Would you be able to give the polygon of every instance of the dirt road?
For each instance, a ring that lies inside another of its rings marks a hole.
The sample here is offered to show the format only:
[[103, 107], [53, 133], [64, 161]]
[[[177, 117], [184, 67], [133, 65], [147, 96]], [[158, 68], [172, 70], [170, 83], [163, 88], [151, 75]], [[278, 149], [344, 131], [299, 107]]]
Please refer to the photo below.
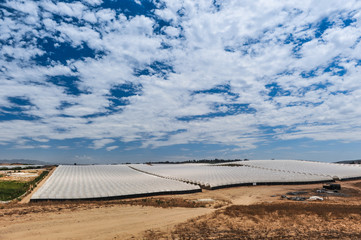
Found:
[[148, 229], [159, 229], [166, 232], [176, 224], [183, 222], [191, 218], [209, 213], [213, 210], [206, 208], [172, 208], [168, 209], [151, 207], [129, 206], [123, 206], [103, 207], [85, 210], [67, 211], [62, 211], [58, 213], [43, 213], [29, 214], [22, 216], [17, 215], [9, 217], [4, 217], [0, 218], [0, 239], [4, 240], [8, 239], [12, 239], [16, 240], [21, 239], [84, 239], [128, 239]]

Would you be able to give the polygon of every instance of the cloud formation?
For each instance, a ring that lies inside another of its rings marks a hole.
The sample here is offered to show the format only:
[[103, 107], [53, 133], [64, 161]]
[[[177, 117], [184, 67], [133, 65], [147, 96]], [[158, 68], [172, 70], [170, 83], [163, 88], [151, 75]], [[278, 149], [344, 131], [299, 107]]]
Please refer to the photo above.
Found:
[[320, 140], [361, 141], [360, 72], [361, 40], [360, 13], [361, 3], [357, 1], [233, 1], [172, 1], [85, 1], [63, 2], [46, 0], [36, 1], [23, 1], [9, 0], [0, 4], [0, 144], [47, 148], [43, 141], [82, 138], [92, 140], [88, 148], [116, 150], [115, 142], [139, 142], [142, 148], [155, 148], [180, 144], [206, 143], [233, 146], [243, 150], [255, 148], [262, 142], [305, 138]]

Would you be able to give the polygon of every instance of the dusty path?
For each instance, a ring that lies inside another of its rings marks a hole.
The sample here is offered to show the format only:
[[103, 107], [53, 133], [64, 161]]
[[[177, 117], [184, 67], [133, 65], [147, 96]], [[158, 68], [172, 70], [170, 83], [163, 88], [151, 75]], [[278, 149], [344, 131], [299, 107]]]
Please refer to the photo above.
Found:
[[[322, 184], [318, 183], [317, 184], [299, 185], [275, 185], [267, 186], [263, 185], [255, 186], [247, 186], [227, 188], [220, 189], [214, 190], [208, 190], [202, 189], [202, 192], [195, 193], [191, 194], [178, 195], [178, 197], [195, 200], [200, 199], [211, 199], [223, 201], [228, 202], [231, 204], [240, 205], [249, 205], [257, 203], [266, 202], [273, 202], [280, 201], [279, 196], [284, 194], [290, 191], [298, 191], [306, 189], [322, 188]], [[343, 185], [350, 184], [345, 182]], [[275, 195], [278, 197], [271, 197]]]
[[4, 240], [9, 239], [35, 239], [39, 240], [44, 239], [126, 239], [141, 233], [146, 230], [151, 229], [158, 229], [166, 231], [173, 227], [175, 224], [183, 222], [191, 218], [209, 213], [214, 210], [206, 208], [175, 208], [165, 209], [152, 207], [130, 206], [122, 206], [104, 207], [86, 210], [77, 210], [73, 212], [43, 213], [28, 214], [23, 216], [13, 216], [4, 218], [0, 218], [0, 239]]

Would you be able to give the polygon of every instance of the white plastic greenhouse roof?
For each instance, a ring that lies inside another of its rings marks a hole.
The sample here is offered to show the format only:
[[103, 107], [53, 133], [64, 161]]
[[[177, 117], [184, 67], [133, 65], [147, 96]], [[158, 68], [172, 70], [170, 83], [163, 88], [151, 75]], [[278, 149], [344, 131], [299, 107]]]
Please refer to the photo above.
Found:
[[157, 164], [151, 165], [139, 164], [135, 164], [131, 166], [142, 171], [163, 177], [201, 185], [202, 186], [210, 188], [215, 188], [224, 186], [248, 184], [294, 183], [320, 182], [325, 181], [331, 181], [332, 177], [329, 176], [317, 175], [309, 173], [298, 173], [279, 170], [271, 170], [247, 166], [236, 166], [204, 165], [180, 164]]
[[315, 162], [311, 161], [291, 160], [252, 160], [248, 161], [232, 162], [232, 164], [237, 164], [250, 166], [264, 169], [273, 170], [278, 170], [285, 171], [293, 173], [302, 173], [313, 174], [317, 175], [322, 176], [336, 177], [340, 179], [345, 179], [356, 178], [361, 177], [361, 166], [357, 164], [341, 164], [335, 163]]
[[0, 169], [5, 168], [3, 169], [7, 168], [5, 169], [21, 168], [37, 168], [45, 166], [43, 165], [0, 165]]
[[32, 201], [41, 200], [51, 200], [82, 199], [111, 198], [152, 194], [189, 192], [200, 191], [200, 187], [195, 185], [188, 184], [178, 181], [157, 177], [134, 170], [125, 165], [106, 165], [70, 166], [60, 165], [54, 172], [45, 183], [31, 198]]
[[168, 193], [176, 193], [200, 191], [200, 186], [208, 188], [216, 188], [235, 185], [266, 184], [281, 184], [306, 183], [332, 181], [335, 177], [341, 179], [361, 178], [361, 165], [338, 164], [292, 160], [253, 160], [251, 161], [242, 161], [223, 164], [157, 164], [151, 165], [143, 164], [117, 165], [59, 166], [41, 188], [32, 196], [31, 200], [53, 200], [111, 198], [137, 196]]

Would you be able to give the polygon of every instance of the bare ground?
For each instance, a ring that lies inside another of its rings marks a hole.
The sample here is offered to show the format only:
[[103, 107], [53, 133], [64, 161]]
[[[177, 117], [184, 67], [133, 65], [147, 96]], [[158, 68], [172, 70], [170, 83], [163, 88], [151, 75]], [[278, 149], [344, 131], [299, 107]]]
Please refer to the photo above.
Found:
[[361, 231], [360, 227], [361, 213], [361, 206], [339, 205], [334, 205], [322, 204], [288, 203], [266, 204], [265, 203], [247, 206], [235, 205], [217, 211], [211, 214], [194, 219], [178, 225], [170, 232], [158, 232], [158, 239], [361, 239]]
[[29, 182], [33, 180], [41, 174], [45, 169], [25, 169], [23, 170], [0, 170], [0, 180], [7, 181], [16, 181]]
[[199, 193], [134, 199], [119, 201], [79, 202], [63, 202], [11, 204], [0, 206], [0, 239], [361, 239], [361, 180], [356, 181], [341, 182], [342, 188], [341, 195], [324, 195], [325, 201], [321, 202], [295, 202], [283, 199], [279, 196], [291, 191], [307, 191], [306, 196], [316, 195], [315, 190], [321, 188], [323, 184], [236, 187], [216, 190], [205, 190]]
[[209, 213], [211, 209], [203, 208], [197, 208], [193, 209], [187, 208], [178, 208], [170, 209], [136, 206], [131, 206], [121, 205], [123, 206], [102, 207], [98, 208], [70, 211], [39, 213], [19, 216], [14, 215], [0, 220], [0, 239], [97, 239], [123, 239], [135, 237], [140, 233], [148, 229], [157, 228], [166, 231], [176, 224], [197, 216]]

